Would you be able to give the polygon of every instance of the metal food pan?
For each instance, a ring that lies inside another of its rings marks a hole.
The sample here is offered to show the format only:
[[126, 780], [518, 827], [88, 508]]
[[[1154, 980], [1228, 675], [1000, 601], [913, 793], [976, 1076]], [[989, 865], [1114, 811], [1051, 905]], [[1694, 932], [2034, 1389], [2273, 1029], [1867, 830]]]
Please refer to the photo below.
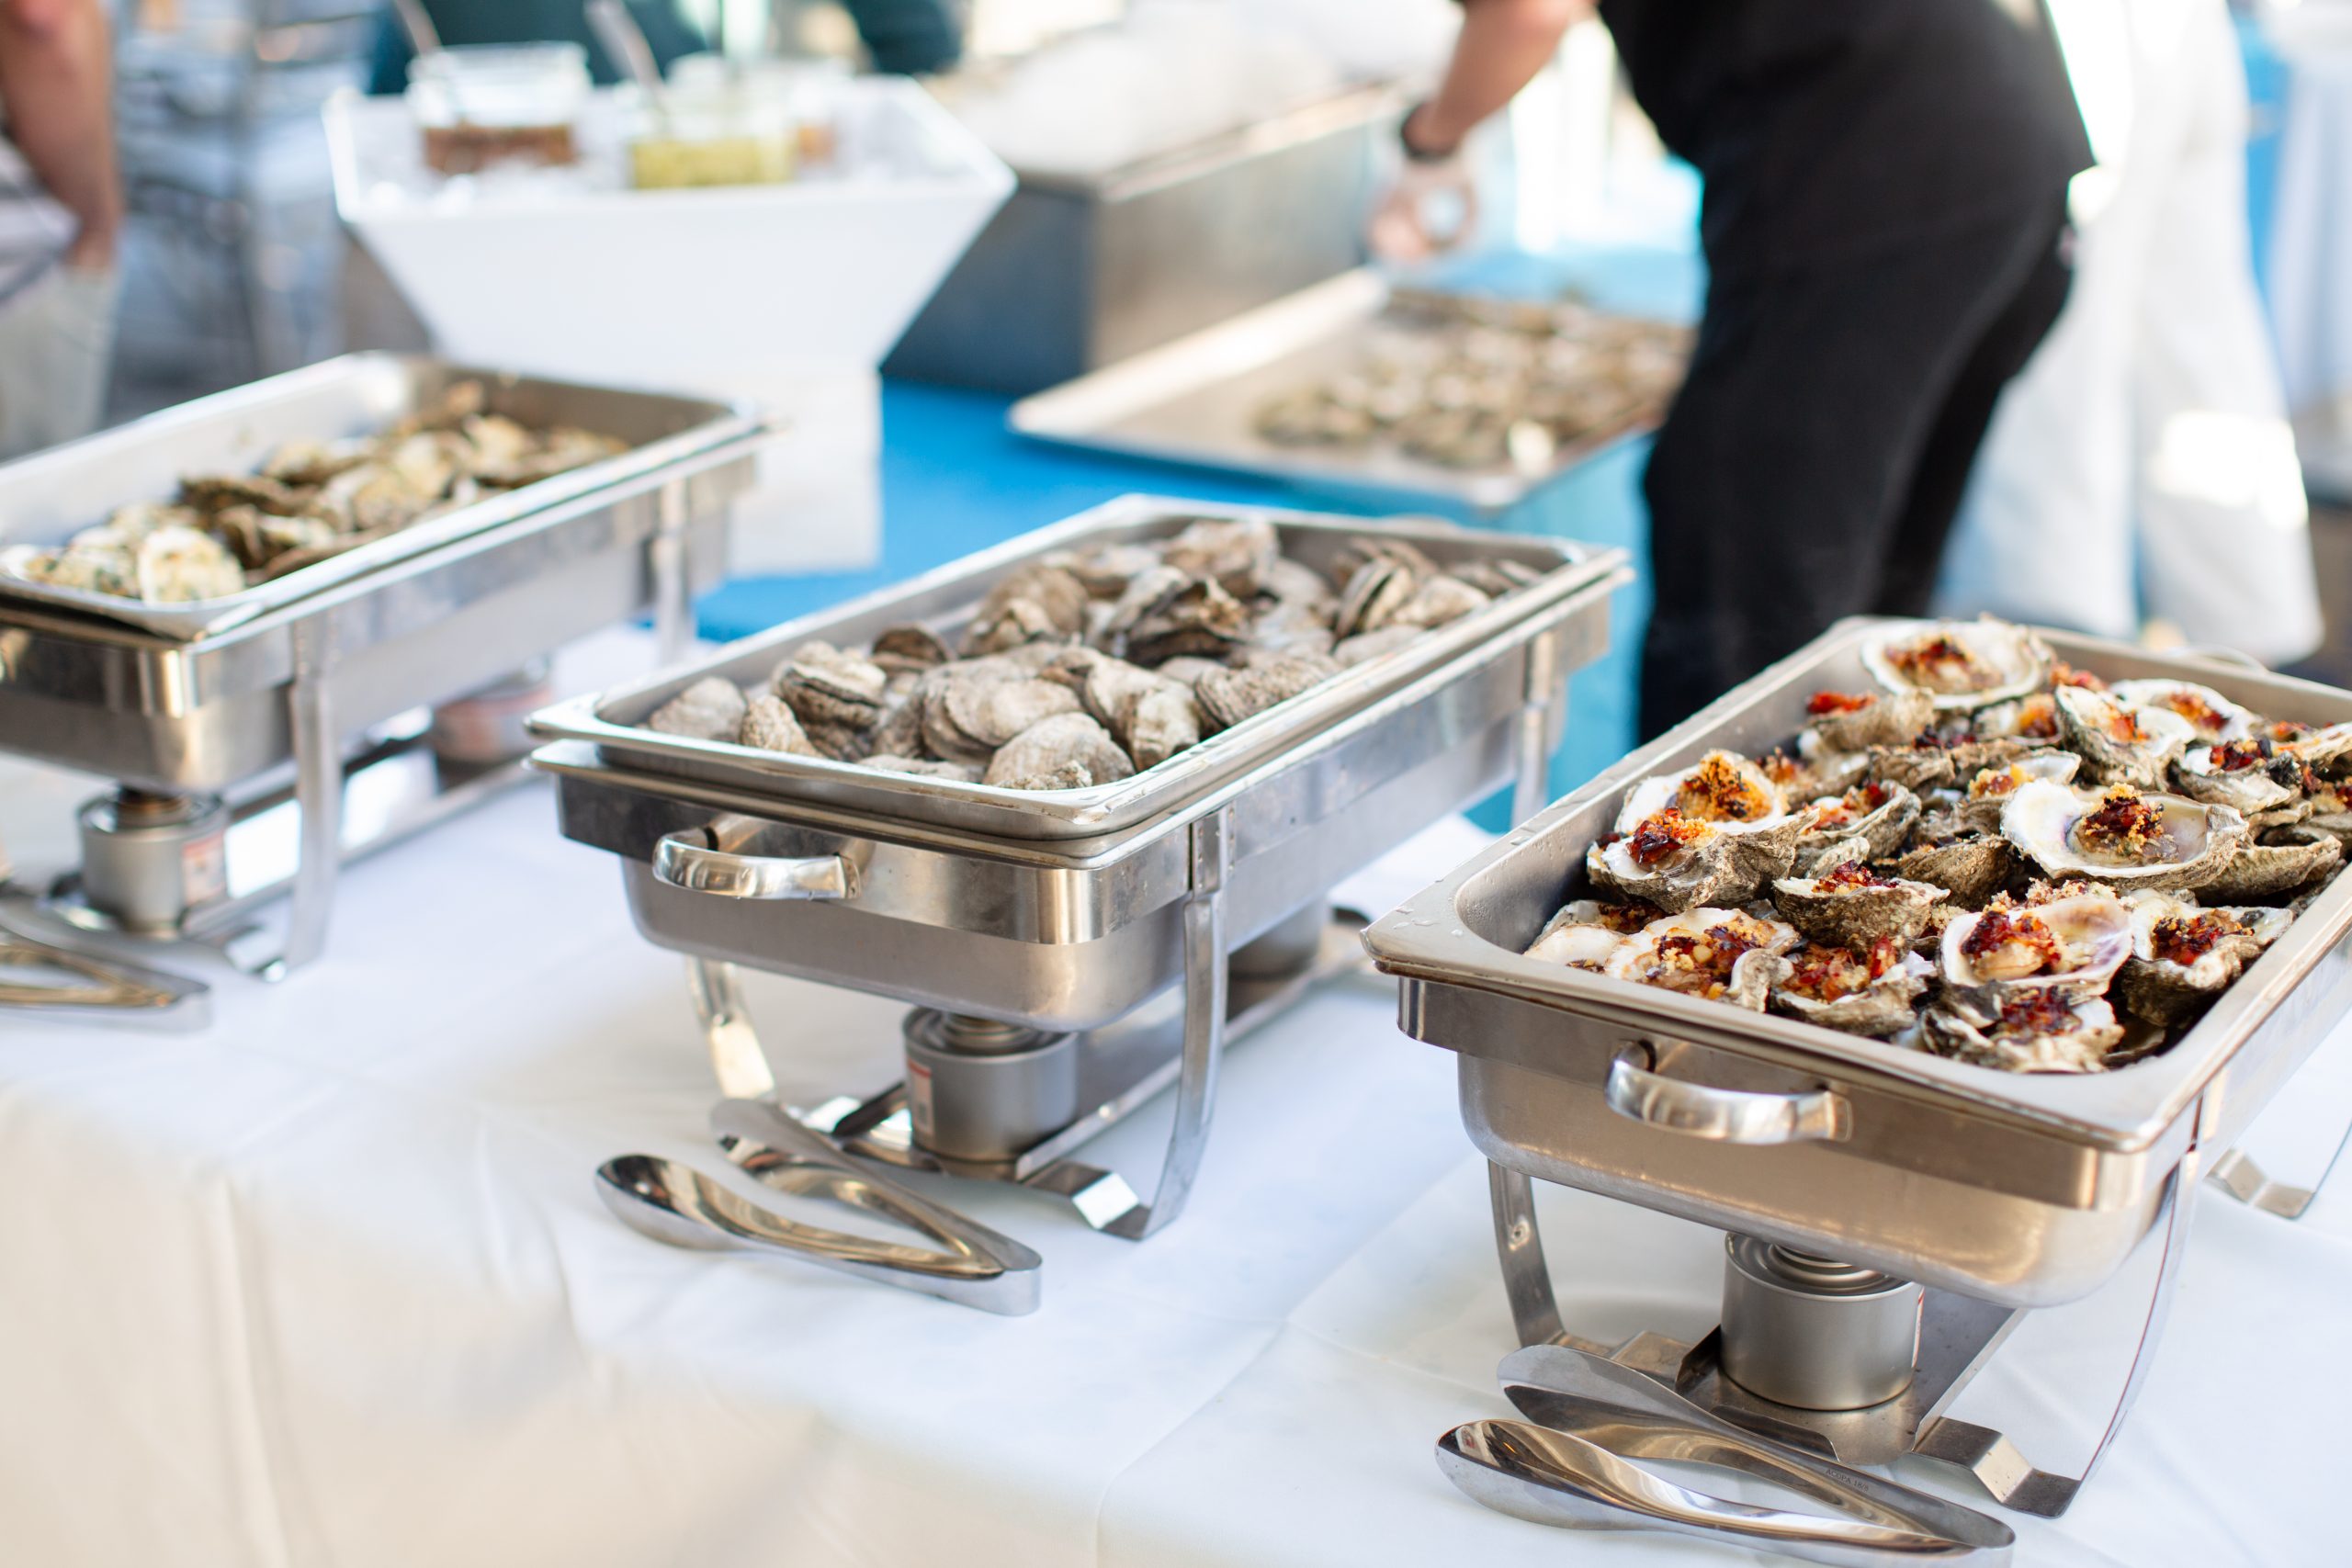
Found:
[[[607, 694], [557, 705], [534, 717], [533, 731], [545, 739], [587, 740], [617, 765], [700, 780], [788, 800], [862, 810], [896, 818], [1027, 840], [1080, 839], [1114, 830], [1165, 812], [1367, 703], [1510, 629], [1549, 615], [1592, 585], [1621, 581], [1624, 556], [1550, 539], [1472, 532], [1441, 522], [1382, 522], [1129, 496], [837, 609], [806, 616], [729, 646], [711, 660]], [[1509, 559], [1543, 570], [1543, 579], [1393, 653], [1364, 662], [1126, 781], [1080, 790], [1034, 792], [966, 784], [654, 732], [640, 728], [646, 716], [695, 681], [714, 674], [744, 683], [763, 682], [787, 649], [813, 637], [860, 649], [889, 625], [920, 621], [952, 640], [994, 582], [1045, 555], [1079, 547], [1169, 537], [1199, 518], [1263, 516], [1276, 525], [1284, 551], [1322, 570], [1353, 536], [1380, 536], [1408, 541], [1443, 565], [1475, 559]]]
[[225, 597], [186, 604], [160, 604], [30, 581], [0, 569], [0, 625], [19, 606], [96, 617], [180, 641], [203, 638], [477, 534], [621, 485], [764, 431], [764, 421], [742, 406], [697, 399], [607, 389], [460, 366], [428, 357], [367, 353], [350, 355], [198, 400], [0, 467], [0, 558], [33, 546], [55, 546], [123, 504], [169, 500], [185, 474], [250, 472], [286, 441], [333, 440], [372, 434], [431, 402], [455, 382], [481, 381], [489, 409], [531, 425], [572, 424], [628, 441], [631, 450], [511, 491], [502, 492]]
[[[2215, 1148], [2235, 1134], [2352, 1007], [2352, 878], [2339, 878], [2168, 1052], [2105, 1075], [2017, 1075], [1528, 960], [1521, 953], [1558, 906], [1584, 890], [1583, 856], [1639, 779], [1688, 765], [1710, 749], [1761, 751], [1803, 728], [1804, 701], [1815, 690], [1867, 688], [1858, 651], [1878, 621], [1849, 621], [1645, 748], [1379, 921], [1365, 937], [1381, 969], [1399, 977], [1406, 1032], [1459, 1053], [1464, 1124], [1489, 1157], [1532, 1174], [2016, 1305], [2042, 1304], [2085, 1293], [2113, 1272], [2155, 1215], [2165, 1182], [2193, 1134]], [[1763, 1145], [1713, 1142], [1627, 1118], [1604, 1089], [1623, 1052], [1646, 1046], [1653, 1072], [1713, 1089], [1770, 1095], [1834, 1095], [1844, 1121], [1834, 1134]], [[2325, 724], [2352, 718], [2352, 694], [2198, 657], [2154, 654], [2120, 643], [2045, 633], [2061, 658], [2109, 679], [2170, 677], [2198, 681], [2257, 711]]]
[[1254, 422], [1265, 401], [1362, 365], [1390, 303], [1390, 288], [1376, 274], [1358, 269], [1019, 401], [1008, 416], [1015, 432], [1059, 445], [1175, 462], [1311, 486], [1386, 495], [1424, 495], [1497, 513], [1608, 446], [1656, 428], [1663, 408], [1560, 446], [1541, 468], [1461, 468], [1432, 463], [1378, 443], [1363, 448], [1280, 445], [1257, 434]]
[[[1488, 639], [1208, 790], [1137, 822], [1080, 839], [1030, 840], [835, 807], [628, 767], [575, 740], [543, 747], [533, 764], [558, 776], [560, 820], [566, 836], [621, 856], [631, 910], [641, 933], [667, 948], [1046, 1029], [1089, 1029], [1113, 1021], [1177, 980], [1182, 970], [1181, 910], [1190, 885], [1189, 829], [1207, 812], [1229, 811], [1231, 856], [1224, 889], [1230, 945], [1246, 942], [1418, 829], [1489, 792], [1511, 773], [1530, 700], [1544, 704], [1546, 737], [1555, 739], [1563, 719], [1565, 677], [1606, 647], [1607, 581]], [[649, 865], [664, 836], [709, 827], [722, 818], [762, 824], [743, 841], [748, 853], [790, 857], [839, 856], [855, 869], [852, 895], [833, 901], [746, 901], [667, 885]]]

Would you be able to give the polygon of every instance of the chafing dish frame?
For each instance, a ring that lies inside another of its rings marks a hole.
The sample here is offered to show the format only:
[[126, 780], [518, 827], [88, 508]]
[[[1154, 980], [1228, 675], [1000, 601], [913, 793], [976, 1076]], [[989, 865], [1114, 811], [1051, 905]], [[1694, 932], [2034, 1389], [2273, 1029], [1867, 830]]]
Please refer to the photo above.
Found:
[[[378, 542], [403, 547], [379, 558], [372, 545], [285, 577], [279, 599], [258, 588], [208, 607], [235, 611], [225, 624], [161, 630], [121, 622], [171, 606], [87, 613], [40, 594], [0, 592], [0, 746], [39, 760], [171, 793], [291, 795], [301, 824], [283, 948], [260, 955], [227, 927], [253, 900], [202, 911], [184, 935], [221, 942], [238, 965], [274, 979], [322, 952], [339, 864], [417, 826], [403, 820], [363, 845], [345, 842], [343, 805], [347, 748], [398, 715], [464, 694], [583, 634], [652, 609], [662, 649], [674, 653], [691, 637], [692, 594], [723, 576], [728, 507], [749, 485], [753, 454], [776, 427], [747, 407], [476, 371], [419, 357], [360, 355], [289, 373], [27, 459], [20, 468], [76, 496], [130, 498], [152, 473], [187, 463], [186, 453], [224, 451], [304, 435], [344, 436], [355, 405], [390, 419], [455, 378], [481, 378], [494, 408], [514, 408], [543, 423], [601, 423], [640, 446], [617, 458], [512, 493], [517, 507], [464, 510]], [[513, 767], [447, 792], [451, 806], [526, 776]], [[98, 911], [62, 905], [51, 910], [86, 931], [107, 925]], [[405, 387], [408, 403], [378, 410], [392, 387]], [[16, 470], [0, 470], [2, 494]]]
[[[585, 739], [561, 739], [534, 753], [533, 765], [556, 774], [564, 833], [623, 856], [625, 883], [641, 934], [695, 958], [695, 1003], [719, 1077], [730, 1088], [763, 1072], [729, 961], [1008, 1021], [1076, 1032], [1120, 1020], [1181, 978], [1184, 1001], [1174, 1124], [1156, 1190], [1145, 1203], [1116, 1175], [1062, 1157], [989, 1168], [939, 1161], [956, 1174], [1017, 1181], [1069, 1199], [1091, 1226], [1133, 1240], [1153, 1234], [1181, 1213], [1204, 1146], [1228, 1019], [1227, 954], [1393, 842], [1509, 779], [1522, 815], [1543, 798], [1549, 756], [1565, 726], [1567, 674], [1605, 647], [1609, 595], [1630, 576], [1615, 551], [1562, 558], [1566, 593], [1537, 583], [1507, 599], [1513, 619], [1403, 683], [1372, 688], [1324, 724], [1187, 793], [1170, 791], [1149, 818], [1081, 840], [1032, 840], [813, 803], [800, 796], [627, 768]], [[820, 933], [870, 898], [897, 932], [927, 931], [933, 946], [857, 973], [843, 954], [873, 955], [878, 925], [829, 942]], [[1024, 952], [1044, 972], [1040, 996], [942, 994], [927, 977], [963, 955], [967, 969], [998, 977]], [[804, 1119], [860, 1152], [865, 1120], [837, 1101]], [[975, 603], [1007, 558], [998, 550], [964, 563], [965, 603]], [[1366, 800], [1384, 812], [1377, 828], [1346, 834], [1324, 826]], [[827, 629], [820, 616], [760, 640], [759, 655]], [[1081, 1112], [1099, 1131], [1148, 1095], [1134, 1089], [1116, 1104]], [[1447, 539], [1508, 554], [1526, 542], [1446, 530]], [[1112, 973], [1112, 989], [1072, 998], [1072, 976]], [[773, 919], [763, 932], [728, 908], [745, 897]], [[954, 566], [899, 591], [930, 594], [959, 572]], [[872, 618], [886, 596], [837, 614]], [[729, 671], [746, 660], [730, 649], [718, 663]]]
[[[2352, 877], [2339, 877], [2202, 1019], [2159, 1055], [2103, 1076], [2015, 1075], [1536, 963], [1520, 950], [1580, 885], [1584, 847], [1610, 826], [1631, 786], [1718, 747], [1758, 752], [1802, 728], [1804, 698], [1820, 688], [1867, 689], [1858, 649], [1880, 621], [1861, 618], [1840, 625], [1597, 778], [1375, 923], [1364, 939], [1379, 969], [1400, 979], [1400, 1029], [1457, 1053], [1464, 1128], [1489, 1161], [1496, 1240], [1519, 1337], [1613, 1354], [1721, 1405], [1733, 1419], [1793, 1421], [1838, 1453], [1888, 1457], [1909, 1450], [1965, 1467], [2009, 1506], [2061, 1514], [2121, 1425], [2160, 1335], [2200, 1173], [2352, 1008]], [[1689, 1347], [1646, 1335], [1610, 1350], [1567, 1333], [1546, 1270], [1530, 1182], [1539, 1177], [1928, 1283], [1919, 1384], [1887, 1408], [1826, 1417], [1768, 1407], [1715, 1374], [1713, 1337]], [[2079, 1478], [2036, 1471], [2001, 1434], [1945, 1416], [1944, 1408], [2025, 1310], [2075, 1299], [2100, 1287], [2143, 1243], [2165, 1248], [2136, 1359], [2090, 1464]], [[2167, 677], [2200, 682], [2256, 710], [2323, 723], [2352, 718], [2352, 694], [2207, 656], [2154, 653], [2103, 639], [2044, 632], [2059, 657], [2108, 678]]]

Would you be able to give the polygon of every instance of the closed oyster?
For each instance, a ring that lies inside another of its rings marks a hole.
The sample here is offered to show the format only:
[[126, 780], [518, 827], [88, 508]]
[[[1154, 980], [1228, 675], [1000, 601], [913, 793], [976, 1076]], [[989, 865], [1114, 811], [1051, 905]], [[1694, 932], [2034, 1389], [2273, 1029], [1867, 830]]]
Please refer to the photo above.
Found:
[[922, 671], [947, 663], [954, 656], [944, 641], [924, 626], [909, 624], [888, 627], [876, 637], [867, 654], [870, 661], [889, 674]]
[[2193, 682], [2158, 679], [2143, 679], [2119, 682], [2108, 689], [2113, 700], [2133, 709], [2162, 708], [2189, 723], [2193, 743], [2209, 744], [2251, 737], [2260, 721], [2257, 716], [2206, 686]]
[[1969, 711], [2031, 693], [2048, 679], [2052, 659], [2039, 637], [2024, 628], [1989, 620], [1977, 622], [1905, 622], [1889, 628], [1864, 644], [1860, 659], [1871, 676], [1891, 692], [1922, 691], [1938, 710]]
[[2160, 787], [2169, 765], [2183, 754], [2197, 734], [2190, 722], [2166, 707], [2129, 707], [2109, 694], [2068, 686], [2053, 693], [2064, 743], [2084, 757], [2086, 775], [2094, 783], [2128, 784], [2142, 790]]
[[2115, 991], [2131, 1011], [2155, 1023], [2171, 1026], [2200, 1010], [2235, 980], [2245, 966], [2286, 931], [2295, 917], [2277, 908], [2201, 907], [2196, 897], [2165, 893], [2140, 893], [2129, 897], [2131, 953], [2117, 978]]
[[714, 676], [697, 680], [652, 712], [646, 721], [648, 728], [662, 733], [715, 741], [735, 741], [749, 706], [744, 694], [730, 681]]
[[2123, 1040], [2126, 1032], [2105, 998], [2074, 1000], [2054, 990], [1951, 992], [1923, 1014], [1920, 1042], [1930, 1052], [1976, 1065], [2014, 1072], [2088, 1073], [2107, 1070], [2109, 1053]]
[[1201, 519], [1191, 524], [1160, 548], [1160, 559], [1193, 578], [1214, 578], [1227, 592], [1238, 598], [1249, 598], [1263, 589], [1280, 555], [1278, 535], [1272, 524], [1261, 517], [1232, 519]]
[[1009, 679], [959, 680], [947, 682], [944, 695], [935, 705], [944, 720], [934, 728], [926, 715], [925, 736], [944, 756], [978, 761], [973, 751], [994, 752], [1049, 717], [1079, 712], [1081, 699], [1066, 685], [1038, 677]]
[[774, 694], [763, 693], [750, 697], [736, 738], [739, 744], [754, 749], [815, 757], [822, 754], [805, 731], [791, 709]]
[[1898, 1033], [1914, 1024], [1916, 1001], [1928, 986], [1933, 966], [1890, 940], [1859, 952], [1835, 945], [1801, 945], [1781, 959], [1777, 976], [1769, 988], [1774, 1009], [1806, 1022], [1850, 1033], [1883, 1038]]
[[2073, 998], [2101, 994], [2132, 951], [2131, 913], [2118, 898], [2105, 894], [2086, 894], [2030, 906], [2008, 905], [2002, 899], [1982, 912], [1957, 917], [1945, 928], [1939, 954], [1941, 974], [1948, 986], [1962, 991], [1982, 987], [2055, 990]]
[[1948, 889], [1952, 903], [1969, 908], [1980, 908], [2009, 882], [2018, 863], [2008, 840], [1995, 835], [1973, 835], [1914, 848], [1888, 861], [1884, 868], [1898, 878], [1929, 884]]
[[2003, 765], [1980, 769], [1964, 782], [1963, 797], [1958, 808], [1958, 819], [1970, 831], [1996, 833], [2008, 799], [2025, 784], [2038, 781], [2070, 785], [2079, 770], [2082, 760], [2075, 753], [2053, 749], [2034, 751]]
[[2181, 793], [2200, 801], [2229, 806], [2254, 821], [2290, 809], [2302, 802], [2307, 768], [2297, 757], [2278, 751], [2269, 740], [2248, 738], [2192, 746], [2175, 764], [2175, 773]]
[[1806, 705], [1810, 729], [1828, 750], [1839, 752], [1865, 751], [1873, 746], [1906, 746], [1931, 724], [1936, 711], [1933, 697], [1925, 691], [1849, 694], [1826, 690], [1815, 693]]
[[1772, 900], [1781, 916], [1816, 944], [1866, 950], [1883, 941], [1907, 945], [1927, 924], [1931, 908], [1950, 897], [1946, 889], [1927, 884], [1885, 877], [1858, 862], [1849, 862], [1817, 876], [1777, 879], [1772, 885]]
[[2224, 904], [2289, 898], [2302, 888], [2334, 873], [2343, 862], [2346, 848], [2340, 839], [2321, 830], [2300, 834], [2290, 829], [2280, 841], [2245, 845], [2217, 875], [2199, 885], [2199, 897], [2212, 903]]
[[1500, 598], [1529, 583], [1539, 580], [1544, 573], [1534, 568], [1503, 557], [1459, 563], [1449, 569], [1450, 574], [1477, 589], [1491, 599]]
[[797, 647], [775, 670], [771, 680], [771, 691], [792, 709], [804, 725], [861, 729], [878, 719], [889, 673], [863, 655], [840, 649], [826, 641], [813, 639]]
[[2052, 877], [2087, 876], [2124, 891], [2195, 887], [2214, 881], [2238, 854], [2248, 834], [2245, 818], [2228, 807], [2205, 805], [2181, 796], [2143, 793], [2120, 784], [2098, 796], [2082, 794], [2061, 784], [2038, 782], [2026, 784], [2012, 795], [2002, 817], [2002, 836]]
[[[1134, 773], [1132, 761], [1097, 721], [1074, 708], [1042, 719], [1006, 742], [989, 762], [982, 783], [991, 785], [1029, 790], [1082, 788], [1125, 779]], [[1065, 687], [1049, 688], [1068, 694]]]
[[1341, 592], [1333, 627], [1336, 637], [1341, 640], [1387, 628], [1419, 591], [1421, 579], [1410, 565], [1388, 555], [1374, 555], [1355, 570]]
[[1389, 619], [1391, 625], [1433, 629], [1486, 607], [1490, 601], [1487, 594], [1453, 575], [1441, 575], [1423, 581]]
[[1180, 655], [1219, 657], [1246, 641], [1250, 617], [1247, 608], [1212, 579], [1190, 580], [1170, 593], [1152, 601], [1126, 629], [1113, 651], [1120, 651], [1136, 663], [1150, 666]]
[[1818, 798], [1798, 810], [1800, 824], [1793, 863], [1809, 866], [1830, 846], [1860, 839], [1860, 853], [1845, 857], [1876, 861], [1897, 852], [1922, 814], [1920, 799], [1900, 784], [1860, 784], [1840, 794]]
[[133, 572], [139, 597], [152, 602], [187, 603], [223, 597], [241, 592], [246, 584], [243, 570], [232, 554], [213, 536], [190, 527], [166, 525], [144, 536], [132, 547]]
[[1672, 911], [1703, 904], [1747, 899], [1765, 882], [1789, 873], [1802, 821], [1783, 809], [1778, 791], [1757, 765], [1728, 752], [1716, 750], [1685, 772], [1645, 780], [1632, 790], [1620, 814], [1616, 834], [1588, 851], [1588, 871], [1598, 884]]
[[1417, 641], [1421, 634], [1421, 628], [1401, 626], [1391, 626], [1381, 630], [1345, 637], [1336, 643], [1332, 649], [1332, 656], [1342, 667], [1351, 667], [1385, 655]]
[[1337, 667], [1328, 660], [1284, 656], [1257, 660], [1244, 668], [1227, 670], [1204, 675], [1194, 689], [1201, 707], [1215, 727], [1220, 729], [1231, 727], [1314, 686], [1336, 673]]
[[1201, 741], [1204, 733], [1201, 708], [1193, 693], [1171, 682], [1160, 689], [1141, 694], [1125, 708], [1113, 732], [1126, 748], [1137, 771], [1147, 770]]
[[1086, 631], [1089, 595], [1080, 579], [1069, 570], [1035, 562], [1012, 571], [995, 584], [978, 608], [962, 638], [962, 651], [970, 656], [995, 653], [1035, 641], [1072, 639]]
[[1779, 967], [1778, 958], [1797, 944], [1800, 934], [1791, 926], [1729, 908], [1700, 907], [1657, 920], [1627, 938], [1608, 957], [1601, 971], [1608, 976], [1762, 1011]]

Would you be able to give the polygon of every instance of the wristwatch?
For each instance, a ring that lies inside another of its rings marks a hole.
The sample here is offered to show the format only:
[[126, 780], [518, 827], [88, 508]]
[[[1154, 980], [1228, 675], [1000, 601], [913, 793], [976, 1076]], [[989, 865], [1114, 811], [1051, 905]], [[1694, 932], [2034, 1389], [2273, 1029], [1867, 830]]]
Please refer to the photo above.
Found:
[[1460, 152], [1459, 144], [1442, 150], [1426, 149], [1416, 145], [1409, 135], [1409, 126], [1419, 112], [1427, 107], [1427, 100], [1421, 100], [1411, 106], [1398, 122], [1397, 140], [1407, 161], [1422, 164], [1439, 164], [1448, 162]]

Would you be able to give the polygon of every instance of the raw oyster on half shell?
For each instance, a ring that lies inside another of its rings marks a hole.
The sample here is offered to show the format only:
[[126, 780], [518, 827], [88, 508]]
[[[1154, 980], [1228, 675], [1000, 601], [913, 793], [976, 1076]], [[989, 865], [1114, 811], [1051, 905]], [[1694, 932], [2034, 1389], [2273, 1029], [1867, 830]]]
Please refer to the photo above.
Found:
[[2195, 887], [2217, 879], [2238, 853], [2248, 835], [2245, 817], [2228, 807], [2205, 805], [2182, 796], [2143, 793], [2120, 784], [2101, 795], [2086, 795], [2060, 784], [2039, 782], [2023, 785], [2011, 797], [2002, 816], [2002, 836], [2054, 878], [2090, 877], [2123, 891]]

